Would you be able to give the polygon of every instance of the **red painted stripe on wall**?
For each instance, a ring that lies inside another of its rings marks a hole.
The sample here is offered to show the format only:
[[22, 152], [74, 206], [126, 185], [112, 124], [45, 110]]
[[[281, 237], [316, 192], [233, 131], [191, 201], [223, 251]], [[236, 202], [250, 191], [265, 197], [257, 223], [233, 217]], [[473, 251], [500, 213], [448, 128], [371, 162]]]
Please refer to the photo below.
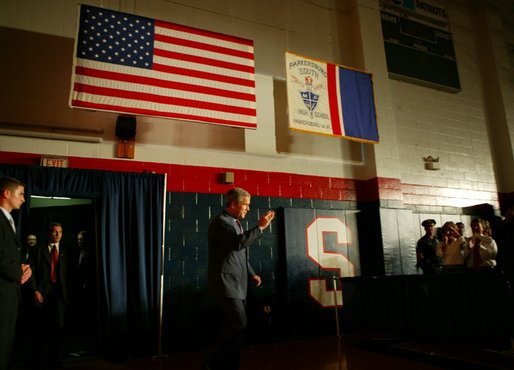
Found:
[[[362, 180], [316, 176], [215, 167], [192, 166], [127, 160], [68, 157], [70, 168], [126, 172], [153, 172], [167, 175], [167, 190], [175, 192], [224, 193], [234, 185], [221, 183], [221, 175], [226, 172], [234, 172], [235, 185], [246, 189], [255, 196], [265, 196], [278, 197], [370, 202], [380, 200], [401, 200], [407, 205], [439, 206], [443, 205], [452, 206], [452, 202], [461, 201], [458, 195], [450, 195], [466, 193], [469, 201], [476, 204], [487, 203], [499, 204], [513, 199], [512, 193], [477, 192], [439, 187], [404, 184], [398, 179], [384, 178], [374, 178], [367, 180]], [[0, 163], [39, 166], [41, 155], [29, 153], [0, 152]]]

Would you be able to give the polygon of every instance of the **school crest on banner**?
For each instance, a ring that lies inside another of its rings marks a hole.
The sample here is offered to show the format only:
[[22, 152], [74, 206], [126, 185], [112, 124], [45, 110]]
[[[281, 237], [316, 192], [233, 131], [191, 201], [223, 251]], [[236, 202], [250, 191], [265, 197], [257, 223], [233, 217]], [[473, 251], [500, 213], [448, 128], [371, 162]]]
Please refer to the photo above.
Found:
[[329, 63], [323, 62], [286, 52], [286, 63], [287, 87], [289, 114], [289, 127], [296, 130], [342, 137], [358, 141], [374, 143], [378, 142], [378, 135], [372, 83], [370, 74]]

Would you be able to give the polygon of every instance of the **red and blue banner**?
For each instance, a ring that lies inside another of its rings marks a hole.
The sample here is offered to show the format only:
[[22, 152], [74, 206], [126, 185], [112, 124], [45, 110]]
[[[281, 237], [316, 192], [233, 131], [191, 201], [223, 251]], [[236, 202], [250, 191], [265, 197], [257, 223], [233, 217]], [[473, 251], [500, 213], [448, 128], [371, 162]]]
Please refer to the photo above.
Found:
[[286, 52], [287, 85], [289, 116], [289, 127], [296, 130], [342, 137], [362, 142], [377, 143], [379, 140], [374, 99], [372, 79], [370, 74], [333, 64], [306, 58], [301, 56]]

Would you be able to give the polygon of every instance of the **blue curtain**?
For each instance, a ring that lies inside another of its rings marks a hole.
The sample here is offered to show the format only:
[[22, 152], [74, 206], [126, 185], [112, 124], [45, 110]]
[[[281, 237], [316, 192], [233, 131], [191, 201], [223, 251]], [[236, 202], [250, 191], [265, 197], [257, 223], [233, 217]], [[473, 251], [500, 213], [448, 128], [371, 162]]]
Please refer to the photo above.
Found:
[[103, 285], [108, 323], [104, 337], [107, 341], [106, 345], [123, 356], [125, 349], [139, 350], [155, 350], [156, 331], [158, 327], [159, 281], [161, 258], [163, 190], [164, 183], [162, 175], [149, 175], [118, 173], [105, 173], [100, 205], [101, 235], [101, 269], [103, 276]]
[[[34, 167], [10, 165], [0, 165], [0, 176], [10, 176], [18, 179], [26, 184], [26, 198], [29, 203], [30, 194], [95, 199], [98, 205], [99, 233], [99, 266], [101, 291], [99, 292], [101, 309], [99, 321], [102, 345], [111, 354], [116, 355], [155, 350], [159, 320], [159, 292], [162, 234], [162, 218], [164, 183], [164, 175], [127, 173], [43, 167]], [[23, 234], [23, 220], [26, 216], [29, 208], [27, 204], [17, 217], [19, 234]]]

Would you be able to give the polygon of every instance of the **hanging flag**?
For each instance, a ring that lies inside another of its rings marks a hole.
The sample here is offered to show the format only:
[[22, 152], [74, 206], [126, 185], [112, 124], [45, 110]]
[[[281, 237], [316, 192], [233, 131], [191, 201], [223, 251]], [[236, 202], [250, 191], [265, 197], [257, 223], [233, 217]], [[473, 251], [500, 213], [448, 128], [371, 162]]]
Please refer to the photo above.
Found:
[[70, 106], [89, 109], [159, 117], [246, 128], [256, 129], [256, 116], [253, 41], [208, 31], [91, 6], [80, 5], [70, 100]]
[[286, 66], [289, 121], [289, 127], [296, 130], [343, 137], [349, 139], [364, 142], [375, 143], [379, 142], [372, 82], [370, 74], [337, 65], [306, 58], [301, 56], [286, 52]]

